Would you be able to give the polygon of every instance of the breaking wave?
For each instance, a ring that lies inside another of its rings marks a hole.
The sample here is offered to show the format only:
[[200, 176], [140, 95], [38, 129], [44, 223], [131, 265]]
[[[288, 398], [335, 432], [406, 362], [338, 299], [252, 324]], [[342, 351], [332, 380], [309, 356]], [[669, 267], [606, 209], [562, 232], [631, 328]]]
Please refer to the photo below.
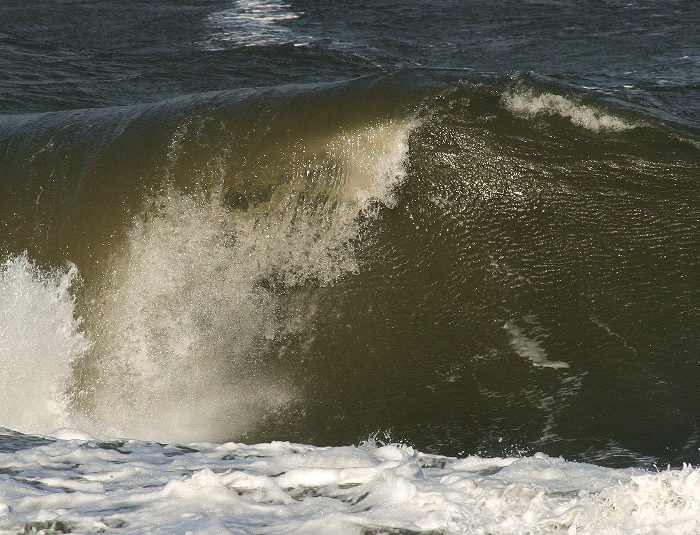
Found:
[[[288, 155], [294, 162], [282, 184], [255, 206], [243, 205], [232, 211], [230, 198], [224, 192], [224, 176], [213, 189], [184, 193], [167, 184], [161, 194], [146, 198], [142, 213], [133, 219], [123, 241], [111, 251], [99, 288], [88, 290], [81, 309], [88, 321], [77, 318], [73, 283], [79, 275], [74, 265], [65, 272], [45, 272], [29, 261], [26, 254], [6, 260], [0, 309], [13, 320], [4, 322], [2, 360], [5, 372], [3, 384], [12, 401], [4, 406], [2, 424], [24, 432], [47, 432], [60, 426], [78, 426], [106, 436], [127, 436], [162, 440], [219, 439], [242, 434], [271, 413], [284, 407], [298, 395], [292, 380], [285, 376], [282, 356], [269, 357], [306, 328], [312, 305], [288, 294], [304, 284], [326, 285], [358, 269], [351, 245], [379, 205], [392, 206], [394, 188], [403, 179], [408, 136], [417, 123], [406, 119], [345, 130]], [[43, 405], [27, 415], [28, 384], [34, 374]], [[178, 135], [170, 145], [169, 160], [178, 160]], [[12, 363], [21, 363], [19, 373]]]
[[80, 277], [74, 264], [62, 270], [43, 270], [31, 262], [25, 254], [6, 260], [0, 267], [0, 389], [3, 393], [0, 416], [3, 425], [31, 433], [45, 433], [54, 428], [80, 423], [70, 420], [66, 387], [71, 375], [71, 363], [89, 350], [91, 346], [81, 329], [81, 320], [75, 316], [75, 299], [71, 290]]
[[[662, 369], [652, 363], [692, 357], [696, 238], [697, 148], [666, 124], [650, 120], [615, 119], [634, 115], [602, 102], [588, 106], [557, 94], [553, 83], [537, 98], [523, 89], [524, 80], [470, 80], [418, 70], [363, 78], [349, 82], [193, 95], [150, 105], [0, 118], [0, 163], [5, 174], [0, 193], [1, 248], [5, 262], [0, 273], [2, 425], [27, 433], [47, 433], [58, 427], [77, 427], [100, 437], [121, 436], [172, 442], [282, 439], [321, 444], [352, 444], [380, 430], [426, 451], [509, 456], [522, 449], [629, 467], [661, 459], [677, 463], [696, 458], [697, 433], [690, 415], [698, 393], [672, 389], [675, 360]], [[586, 136], [550, 115], [559, 114], [590, 130]], [[659, 444], [639, 437], [673, 435], [672, 443]], [[522, 121], [521, 114], [541, 114], [537, 121]]]

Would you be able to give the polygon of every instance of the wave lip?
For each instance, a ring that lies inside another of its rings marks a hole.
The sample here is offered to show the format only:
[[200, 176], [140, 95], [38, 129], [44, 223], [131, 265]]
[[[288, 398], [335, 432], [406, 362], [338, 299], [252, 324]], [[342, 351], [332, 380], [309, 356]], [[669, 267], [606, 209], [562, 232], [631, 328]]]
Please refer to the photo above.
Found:
[[502, 93], [502, 101], [507, 109], [517, 115], [524, 115], [530, 117], [541, 115], [556, 115], [570, 120], [572, 124], [594, 132], [620, 132], [629, 130], [638, 126], [594, 107], [576, 102], [563, 96], [545, 92], [539, 95], [528, 89], [519, 91]]

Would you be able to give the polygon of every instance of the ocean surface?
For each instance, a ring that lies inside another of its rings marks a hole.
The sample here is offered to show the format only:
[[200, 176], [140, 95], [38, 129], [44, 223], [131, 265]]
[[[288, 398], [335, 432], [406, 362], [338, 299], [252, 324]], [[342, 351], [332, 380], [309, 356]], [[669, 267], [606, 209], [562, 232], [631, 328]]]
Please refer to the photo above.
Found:
[[487, 534], [700, 534], [700, 366], [700, 3], [694, 0], [316, 1], [0, 1], [0, 534], [110, 533]]

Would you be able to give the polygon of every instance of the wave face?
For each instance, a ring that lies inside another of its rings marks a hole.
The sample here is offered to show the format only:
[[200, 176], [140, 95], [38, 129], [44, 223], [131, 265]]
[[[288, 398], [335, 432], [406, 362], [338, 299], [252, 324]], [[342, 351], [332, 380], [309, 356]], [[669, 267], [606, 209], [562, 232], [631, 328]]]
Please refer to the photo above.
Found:
[[[463, 73], [408, 70], [344, 82], [198, 94], [148, 105], [5, 117], [0, 120], [0, 222], [5, 262], [0, 272], [2, 390], [10, 393], [0, 424], [25, 433], [47, 433], [58, 427], [78, 427], [98, 436], [122, 436], [161, 441], [290, 440], [320, 444], [356, 443], [377, 431], [430, 452], [505, 455], [535, 450], [585, 461], [627, 466], [697, 460], [697, 358], [698, 144], [694, 134], [640, 115], [638, 111], [536, 78], [465, 77]], [[42, 392], [35, 412], [27, 412], [28, 399]]]

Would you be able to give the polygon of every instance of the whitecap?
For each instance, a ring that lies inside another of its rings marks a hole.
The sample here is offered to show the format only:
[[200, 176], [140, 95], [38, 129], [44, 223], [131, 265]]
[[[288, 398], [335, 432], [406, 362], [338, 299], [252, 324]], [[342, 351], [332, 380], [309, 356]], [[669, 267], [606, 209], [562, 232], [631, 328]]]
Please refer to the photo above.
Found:
[[576, 102], [560, 95], [549, 93], [536, 94], [530, 90], [523, 90], [516, 92], [507, 92], [502, 95], [502, 101], [508, 110], [516, 114], [528, 116], [547, 115], [557, 115], [570, 120], [572, 124], [596, 132], [606, 131], [617, 132], [629, 130], [638, 126], [623, 119], [607, 113], [601, 109]]

